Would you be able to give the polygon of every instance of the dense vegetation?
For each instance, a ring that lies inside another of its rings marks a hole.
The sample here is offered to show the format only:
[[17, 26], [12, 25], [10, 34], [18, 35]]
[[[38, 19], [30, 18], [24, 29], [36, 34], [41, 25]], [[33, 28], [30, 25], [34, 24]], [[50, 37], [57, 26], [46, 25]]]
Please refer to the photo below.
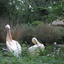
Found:
[[[64, 51], [63, 53], [64, 47], [55, 47], [54, 48], [53, 43], [56, 42], [59, 44], [64, 44], [64, 27], [58, 26], [52, 26], [51, 24], [54, 20], [59, 19], [64, 21], [64, 0], [0, 0], [0, 48], [1, 46], [0, 50], [0, 63], [3, 64], [64, 64]], [[23, 55], [19, 58], [17, 58], [12, 55], [9, 53], [5, 51], [6, 52], [2, 52], [2, 50], [1, 49], [4, 48], [5, 45], [1, 45], [1, 43], [4, 44], [6, 40], [6, 32], [5, 28], [4, 28], [6, 24], [10, 24], [11, 28], [12, 36], [14, 40], [18, 40], [22, 47], [22, 51], [23, 50], [21, 55]], [[36, 37], [39, 41], [45, 45], [45, 49], [44, 52], [40, 52], [38, 56], [37, 53], [35, 56], [31, 56], [29, 52], [28, 51], [28, 46], [29, 48], [32, 44], [33, 46], [31, 39], [32, 41], [32, 37]]]
[[45, 23], [50, 22], [51, 22], [56, 19], [60, 17], [63, 18], [64, 16], [64, 1], [63, 0], [59, 1], [61, 0], [37, 0], [39, 1], [35, 0], [34, 1], [32, 0], [9, 0], [3, 1], [5, 0], [0, 0], [0, 16], [2, 17], [3, 16], [8, 18], [10, 23], [10, 19], [11, 20], [15, 23], [23, 23], [21, 22], [25, 23], [29, 23], [27, 22], [31, 23], [38, 20], [42, 22], [47, 22]]
[[63, 53], [64, 47], [63, 48], [55, 47], [51, 45], [52, 46], [47, 45], [44, 51], [45, 52], [40, 52], [38, 56], [37, 54], [34, 56], [30, 55], [30, 54], [27, 49], [28, 49], [29, 46], [27, 46], [24, 44], [23, 43], [22, 48], [23, 52], [22, 50], [22, 56], [21, 56], [18, 58], [14, 57], [14, 56], [7, 52], [1, 52], [0, 50], [0, 63], [3, 64], [64, 64], [64, 60], [63, 62], [64, 58], [64, 51]]
[[[34, 36], [38, 38], [41, 42], [46, 43], [53, 43], [55, 41], [63, 43], [64, 39], [63, 32], [64, 28], [60, 27], [58, 27], [48, 26], [48, 23], [50, 23], [55, 20], [59, 18], [62, 20], [63, 20], [64, 14], [64, 1], [62, 0], [61, 1], [59, 0], [55, 1], [57, 0], [37, 0], [39, 1], [35, 0], [34, 1], [32, 0], [9, 0], [3, 1], [5, 0], [0, 0], [0, 31], [1, 29], [0, 33], [0, 37], [1, 35], [0, 40], [1, 42], [5, 42], [5, 37], [6, 35], [4, 27], [7, 23], [11, 25], [12, 29], [13, 39], [19, 40], [19, 39], [24, 41], [28, 41], [26, 42], [30, 43], [32, 37], [34, 37]], [[45, 23], [47, 24], [44, 24]], [[15, 35], [16, 34], [18, 35]]]

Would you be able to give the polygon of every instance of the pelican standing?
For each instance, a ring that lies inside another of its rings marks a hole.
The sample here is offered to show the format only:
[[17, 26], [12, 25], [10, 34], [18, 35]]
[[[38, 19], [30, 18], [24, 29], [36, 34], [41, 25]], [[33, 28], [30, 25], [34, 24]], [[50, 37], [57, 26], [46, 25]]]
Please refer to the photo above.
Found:
[[5, 27], [7, 31], [6, 42], [7, 50], [13, 54], [14, 56], [19, 57], [19, 55], [20, 55], [22, 50], [21, 49], [21, 45], [16, 41], [12, 39], [11, 30], [10, 29], [10, 25], [8, 23]]
[[35, 45], [32, 46], [28, 49], [31, 54], [33, 55], [39, 52], [39, 50], [45, 51], [44, 50], [45, 46], [38, 41], [34, 36], [32, 39], [32, 41]]

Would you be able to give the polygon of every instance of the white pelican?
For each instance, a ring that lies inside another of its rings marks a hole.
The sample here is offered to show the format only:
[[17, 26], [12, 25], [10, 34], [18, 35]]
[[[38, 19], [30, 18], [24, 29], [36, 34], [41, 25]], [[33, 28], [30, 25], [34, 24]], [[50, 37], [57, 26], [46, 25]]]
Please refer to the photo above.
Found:
[[10, 25], [7, 24], [5, 27], [7, 30], [6, 42], [7, 50], [13, 54], [14, 56], [19, 57], [19, 54], [20, 56], [22, 49], [21, 51], [21, 47], [20, 44], [16, 41], [12, 39], [11, 30], [10, 29]]
[[38, 41], [34, 36], [32, 39], [32, 42], [36, 45], [34, 45], [29, 48], [28, 47], [29, 52], [33, 55], [39, 53], [40, 49], [42, 51], [44, 51], [45, 46], [39, 42]]

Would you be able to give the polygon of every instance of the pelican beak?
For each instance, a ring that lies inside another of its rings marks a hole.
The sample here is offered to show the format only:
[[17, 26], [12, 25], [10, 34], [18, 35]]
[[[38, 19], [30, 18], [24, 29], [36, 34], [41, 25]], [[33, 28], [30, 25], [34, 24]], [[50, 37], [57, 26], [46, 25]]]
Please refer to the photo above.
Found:
[[33, 43], [36, 44], [37, 44], [36, 40], [34, 40]]

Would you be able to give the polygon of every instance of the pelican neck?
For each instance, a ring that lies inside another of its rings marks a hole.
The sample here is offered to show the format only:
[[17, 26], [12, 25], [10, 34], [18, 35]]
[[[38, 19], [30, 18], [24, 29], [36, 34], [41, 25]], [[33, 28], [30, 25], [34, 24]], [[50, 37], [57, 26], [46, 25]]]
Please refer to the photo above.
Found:
[[11, 30], [9, 30], [11, 29], [7, 30], [7, 35], [6, 40], [8, 41], [12, 41], [12, 39]]

